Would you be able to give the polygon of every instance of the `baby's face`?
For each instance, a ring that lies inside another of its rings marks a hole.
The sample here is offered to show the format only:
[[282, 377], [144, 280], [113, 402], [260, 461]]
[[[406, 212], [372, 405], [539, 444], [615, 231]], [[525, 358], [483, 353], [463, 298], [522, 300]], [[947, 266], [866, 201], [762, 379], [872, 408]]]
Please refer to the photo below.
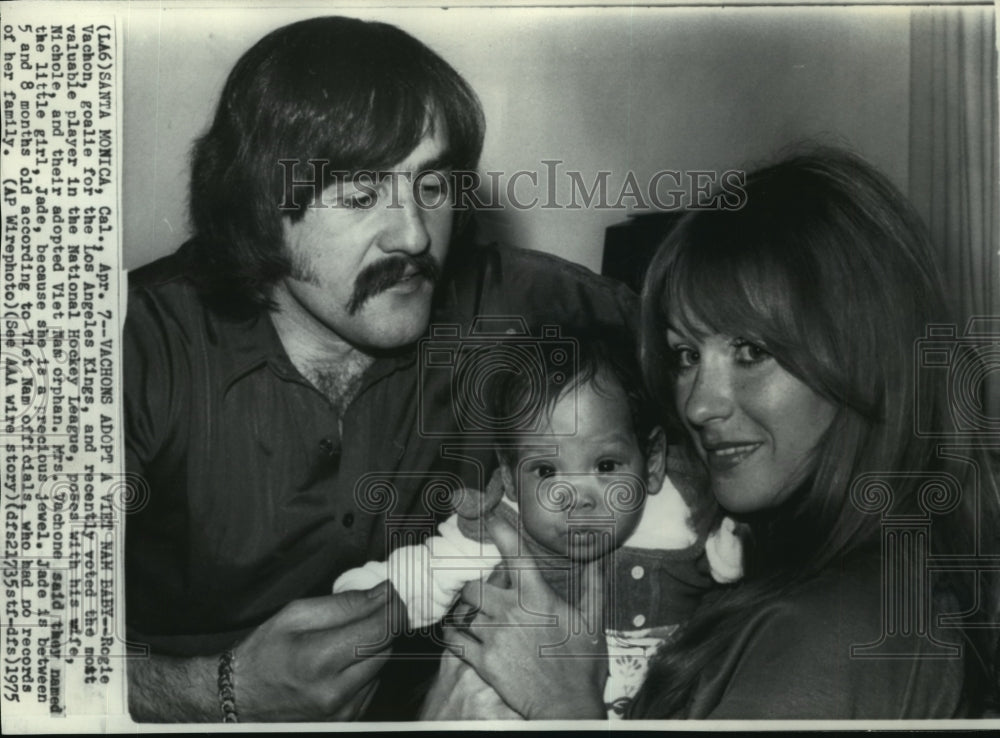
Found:
[[[566, 393], [554, 405], [551, 415], [538, 433], [520, 439], [517, 469], [513, 470], [523, 526], [533, 539], [555, 553], [583, 561], [598, 558], [621, 544], [634, 530], [641, 516], [649, 479], [646, 460], [634, 431], [625, 393], [616, 382], [602, 377], [597, 388], [589, 381]], [[558, 456], [532, 449], [533, 444], [559, 447]]]

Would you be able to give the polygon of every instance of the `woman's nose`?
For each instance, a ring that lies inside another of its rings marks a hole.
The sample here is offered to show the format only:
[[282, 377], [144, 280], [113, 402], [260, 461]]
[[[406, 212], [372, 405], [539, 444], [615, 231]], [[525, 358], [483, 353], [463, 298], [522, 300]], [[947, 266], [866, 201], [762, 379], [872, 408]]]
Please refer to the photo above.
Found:
[[687, 396], [683, 398], [683, 408], [688, 422], [695, 426], [703, 426], [717, 420], [722, 420], [729, 417], [733, 410], [733, 391], [731, 374], [726, 368], [708, 363], [704, 363], [698, 367], [696, 376], [690, 385]]

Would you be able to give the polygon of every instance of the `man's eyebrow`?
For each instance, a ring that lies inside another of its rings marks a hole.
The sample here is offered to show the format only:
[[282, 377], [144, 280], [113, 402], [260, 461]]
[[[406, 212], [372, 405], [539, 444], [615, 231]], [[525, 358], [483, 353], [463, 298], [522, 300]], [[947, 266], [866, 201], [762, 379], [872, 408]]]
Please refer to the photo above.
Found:
[[449, 169], [453, 166], [451, 153], [446, 151], [432, 158], [419, 163], [413, 167], [404, 169], [400, 168], [382, 170], [377, 173], [380, 178], [393, 174], [397, 174], [403, 172], [417, 173], [429, 171], [440, 171]]
[[451, 153], [446, 151], [435, 157], [419, 164], [414, 171], [429, 171], [449, 169], [453, 166]]

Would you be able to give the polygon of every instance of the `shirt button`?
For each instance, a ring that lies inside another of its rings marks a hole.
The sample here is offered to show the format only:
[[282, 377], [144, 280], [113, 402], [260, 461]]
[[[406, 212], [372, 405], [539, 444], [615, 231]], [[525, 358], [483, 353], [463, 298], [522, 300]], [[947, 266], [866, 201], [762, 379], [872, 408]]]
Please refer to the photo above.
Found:
[[632, 623], [635, 627], [640, 628], [644, 625], [646, 621], [646, 617], [641, 614], [634, 616]]
[[354, 517], [353, 513], [349, 512], [344, 515], [342, 521], [344, 526], [348, 528], [352, 526], [354, 521]]
[[631, 573], [632, 578], [637, 580], [642, 578], [644, 575], [644, 567], [637, 565], [632, 568]]

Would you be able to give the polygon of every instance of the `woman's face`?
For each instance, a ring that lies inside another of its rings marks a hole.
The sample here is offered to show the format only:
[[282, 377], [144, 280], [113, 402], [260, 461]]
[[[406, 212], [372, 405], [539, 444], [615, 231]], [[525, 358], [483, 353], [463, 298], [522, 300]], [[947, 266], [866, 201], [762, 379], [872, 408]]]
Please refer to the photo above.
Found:
[[674, 398], [698, 453], [708, 469], [712, 492], [723, 508], [739, 514], [773, 508], [785, 500], [809, 474], [815, 465], [816, 447], [834, 417], [837, 408], [779, 365], [763, 346], [736, 336], [709, 333], [703, 325], [693, 324], [696, 335], [687, 334], [674, 320], [666, 336], [678, 366]]

